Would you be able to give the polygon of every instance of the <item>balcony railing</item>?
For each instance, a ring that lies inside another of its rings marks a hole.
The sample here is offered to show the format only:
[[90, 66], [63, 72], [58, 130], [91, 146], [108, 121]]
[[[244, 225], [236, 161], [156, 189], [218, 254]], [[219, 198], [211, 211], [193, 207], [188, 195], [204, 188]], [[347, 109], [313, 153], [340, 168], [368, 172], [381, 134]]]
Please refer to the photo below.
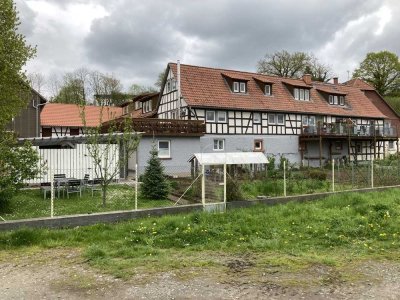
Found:
[[302, 126], [302, 130], [301, 134], [303, 137], [307, 136], [311, 137], [315, 136], [338, 137], [364, 137], [391, 138], [397, 138], [397, 128], [388, 126], [368, 125], [360, 125], [340, 123], [323, 123], [318, 125], [306, 126]]
[[[129, 120], [131, 126], [133, 130], [137, 132], [141, 132], [145, 135], [150, 135], [175, 136], [173, 135], [182, 136], [200, 136], [204, 135], [206, 131], [206, 127], [204, 121], [192, 120], [171, 120], [167, 119], [145, 118], [134, 118]], [[102, 132], [107, 132], [108, 128], [112, 123], [108, 122], [102, 125]], [[123, 119], [115, 120], [116, 126], [120, 125], [123, 121]]]

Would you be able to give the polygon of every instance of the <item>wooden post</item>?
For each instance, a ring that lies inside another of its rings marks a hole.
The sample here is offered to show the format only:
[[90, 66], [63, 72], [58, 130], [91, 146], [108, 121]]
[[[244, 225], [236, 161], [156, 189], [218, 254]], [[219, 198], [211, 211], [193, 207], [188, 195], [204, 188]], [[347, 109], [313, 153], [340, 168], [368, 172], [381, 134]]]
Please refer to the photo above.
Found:
[[202, 203], [204, 209], [205, 206], [205, 167], [203, 163], [202, 165]]
[[319, 154], [320, 166], [322, 169], [322, 137], [320, 134], [319, 139]]
[[51, 194], [51, 205], [50, 210], [51, 218], [53, 218], [54, 214], [54, 180], [52, 171], [48, 172], [50, 173], [50, 180], [51, 186], [50, 184]]
[[284, 160], [283, 163], [283, 177], [284, 183], [283, 181], [284, 187], [284, 197], [288, 196], [287, 195], [286, 186], [286, 160]]
[[373, 161], [375, 160], [371, 159], [371, 188], [374, 188], [374, 165]]
[[226, 198], [227, 188], [227, 166], [225, 162], [224, 167], [224, 200], [225, 207], [226, 209], [227, 196]]
[[135, 168], [135, 210], [139, 209], [138, 208], [138, 166], [136, 163]]
[[336, 160], [332, 159], [332, 192], [335, 192], [335, 169], [334, 170], [335, 165], [335, 161]]

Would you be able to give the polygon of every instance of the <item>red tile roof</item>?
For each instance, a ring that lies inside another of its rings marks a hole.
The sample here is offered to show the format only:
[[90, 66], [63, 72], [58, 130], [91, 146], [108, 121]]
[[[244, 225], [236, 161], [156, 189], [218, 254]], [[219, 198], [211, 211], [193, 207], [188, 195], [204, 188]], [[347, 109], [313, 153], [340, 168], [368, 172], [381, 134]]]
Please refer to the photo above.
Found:
[[[274, 111], [321, 114], [355, 117], [383, 118], [387, 117], [382, 112], [377, 109], [360, 88], [341, 84], [336, 85], [317, 82], [308, 85], [302, 80], [283, 78], [253, 73], [195, 66], [181, 64], [181, 92], [184, 99], [189, 106], [196, 107], [221, 108], [228, 109]], [[346, 101], [347, 105], [344, 107], [329, 105], [317, 88], [324, 89], [335, 89], [338, 93], [346, 94]], [[233, 93], [229, 88], [223, 75], [248, 81], [247, 94]], [[311, 101], [296, 101], [288, 89], [288, 85], [311, 88], [310, 93], [311, 97]], [[268, 96], [264, 95], [263, 91], [253, 77], [261, 81], [273, 83], [272, 90], [272, 96]], [[176, 77], [177, 67], [175, 63], [170, 63], [169, 66]]]
[[354, 87], [359, 88], [362, 90], [367, 90], [371, 91], [375, 90], [373, 86], [370, 85], [370, 84], [359, 78], [355, 78], [343, 83], [346, 85]]
[[83, 127], [82, 116], [82, 112], [84, 111], [87, 127], [95, 127], [100, 125], [101, 121], [104, 122], [114, 118], [119, 117], [122, 113], [122, 108], [118, 107], [85, 106], [83, 107], [73, 104], [49, 103], [44, 106], [44, 108], [41, 113], [41, 126], [49, 126], [53, 127], [57, 126], [64, 127], [62, 126], [75, 127]]

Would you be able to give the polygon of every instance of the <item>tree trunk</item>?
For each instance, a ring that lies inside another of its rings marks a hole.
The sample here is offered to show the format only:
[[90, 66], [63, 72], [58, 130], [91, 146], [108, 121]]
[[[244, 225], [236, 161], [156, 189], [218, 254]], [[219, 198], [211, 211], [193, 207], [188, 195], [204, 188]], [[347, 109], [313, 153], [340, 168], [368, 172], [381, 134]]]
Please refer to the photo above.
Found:
[[106, 207], [106, 196], [107, 190], [106, 186], [103, 186], [102, 189], [102, 203], [103, 207]]

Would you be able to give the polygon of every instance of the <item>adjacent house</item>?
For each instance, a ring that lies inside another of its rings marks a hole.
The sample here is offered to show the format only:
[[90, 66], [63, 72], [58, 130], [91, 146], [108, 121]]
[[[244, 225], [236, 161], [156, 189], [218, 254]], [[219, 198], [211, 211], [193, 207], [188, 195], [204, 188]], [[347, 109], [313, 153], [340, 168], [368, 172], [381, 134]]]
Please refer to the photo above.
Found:
[[[332, 83], [313, 82], [310, 75], [306, 75], [301, 79], [292, 79], [247, 72], [170, 63], [168, 64], [159, 99], [157, 115], [159, 119], [199, 120], [205, 122], [206, 134], [200, 138], [200, 152], [214, 152], [263, 151], [266, 155], [284, 156], [294, 163], [320, 166], [332, 159], [345, 160], [367, 160], [384, 156], [385, 144], [397, 141], [397, 127], [399, 119], [374, 89], [359, 86], [351, 82], [340, 84], [335, 77]], [[169, 142], [171, 149], [173, 141]]]
[[47, 100], [38, 92], [31, 87], [31, 92], [29, 101], [26, 107], [8, 124], [7, 129], [14, 131], [19, 138], [40, 137], [40, 123], [41, 111], [43, 110], [43, 106], [47, 103]]
[[40, 136], [45, 137], [54, 137], [71, 136], [84, 134], [84, 127], [97, 127], [102, 123], [121, 116], [122, 114], [122, 107], [102, 106], [81, 106], [74, 104], [49, 103], [45, 105], [41, 114], [41, 129]]

